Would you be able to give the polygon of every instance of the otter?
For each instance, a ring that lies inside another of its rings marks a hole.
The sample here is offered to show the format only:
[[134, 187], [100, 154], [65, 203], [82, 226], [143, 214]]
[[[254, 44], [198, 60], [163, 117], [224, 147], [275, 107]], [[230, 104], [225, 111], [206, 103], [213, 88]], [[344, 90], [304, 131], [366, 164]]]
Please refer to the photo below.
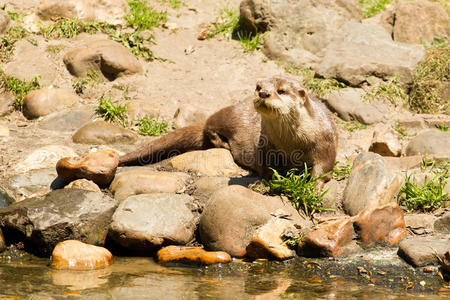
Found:
[[295, 79], [282, 76], [277, 76], [257, 81], [254, 100], [226, 107], [213, 114], [205, 121], [178, 129], [130, 153], [120, 156], [119, 165], [139, 165], [153, 163], [174, 155], [195, 150], [203, 150], [211, 148], [224, 148], [230, 150], [235, 162], [243, 167], [256, 171], [262, 178], [269, 178], [272, 173], [271, 168], [278, 170], [297, 167], [302, 169], [305, 164], [312, 169], [312, 176], [319, 177], [326, 181], [330, 178], [330, 174], [322, 176], [332, 170], [335, 162], [337, 149], [338, 134], [334, 120], [327, 108], [317, 99], [309, 95], [305, 88]]

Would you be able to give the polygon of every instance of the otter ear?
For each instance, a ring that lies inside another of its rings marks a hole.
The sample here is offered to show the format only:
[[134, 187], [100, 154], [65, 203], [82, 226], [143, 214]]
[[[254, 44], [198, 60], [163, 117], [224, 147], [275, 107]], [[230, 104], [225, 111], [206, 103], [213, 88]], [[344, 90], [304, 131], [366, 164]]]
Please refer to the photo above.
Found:
[[305, 100], [306, 100], [307, 96], [307, 93], [305, 89], [301, 88], [299, 89], [298, 90], [298, 95]]

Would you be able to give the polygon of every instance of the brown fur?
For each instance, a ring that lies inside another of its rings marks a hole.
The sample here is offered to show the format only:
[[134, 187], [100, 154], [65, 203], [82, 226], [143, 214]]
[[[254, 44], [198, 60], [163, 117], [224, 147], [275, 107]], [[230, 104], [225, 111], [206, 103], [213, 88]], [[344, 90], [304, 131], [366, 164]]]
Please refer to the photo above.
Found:
[[338, 133], [333, 119], [329, 112], [321, 102], [310, 97], [304, 88], [296, 80], [279, 76], [257, 82], [256, 97], [253, 103], [249, 102], [241, 103], [221, 109], [209, 117], [206, 121], [176, 130], [148, 144], [137, 150], [120, 157], [120, 165], [131, 165], [153, 163], [173, 155], [189, 151], [213, 148], [225, 148], [230, 150], [235, 161], [242, 166], [257, 171], [260, 176], [266, 177], [271, 173], [268, 168], [285, 169], [283, 168], [303, 167], [304, 162], [313, 168], [313, 175], [319, 176], [332, 170], [335, 163]]

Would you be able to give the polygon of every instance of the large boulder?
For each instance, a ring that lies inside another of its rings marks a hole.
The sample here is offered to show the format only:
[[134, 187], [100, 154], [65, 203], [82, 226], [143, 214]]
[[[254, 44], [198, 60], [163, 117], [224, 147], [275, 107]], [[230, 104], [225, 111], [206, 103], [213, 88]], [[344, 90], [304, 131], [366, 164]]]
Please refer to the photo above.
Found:
[[450, 145], [450, 132], [445, 132], [437, 130], [429, 130], [422, 132], [413, 138], [408, 144], [405, 151], [407, 156], [416, 155], [429, 155], [433, 154], [440, 155], [445, 155], [450, 156], [450, 149], [448, 145]]
[[25, 96], [23, 100], [23, 115], [29, 119], [33, 119], [41, 117], [49, 114], [56, 111], [62, 110], [67, 107], [73, 106], [79, 102], [79, 97], [71, 92], [63, 89], [51, 88], [45, 88], [41, 89], [32, 91]]
[[136, 134], [132, 131], [111, 123], [104, 121], [99, 120], [87, 124], [75, 132], [72, 138], [75, 143], [86, 144], [127, 144], [134, 143], [138, 138]]
[[288, 201], [284, 201], [279, 197], [273, 197], [265, 196], [238, 185], [233, 185], [221, 189], [215, 192], [207, 202], [200, 220], [199, 229], [200, 237], [203, 244], [209, 249], [219, 251], [225, 251], [233, 256], [242, 257], [246, 255], [246, 248], [250, 243], [258, 228], [269, 222], [273, 215], [279, 216], [283, 215], [285, 219], [289, 220], [292, 225], [297, 225], [304, 231], [308, 231], [311, 226], [310, 220], [305, 217], [302, 212], [298, 212]]
[[100, 245], [104, 244], [111, 217], [116, 207], [116, 200], [100, 193], [75, 189], [62, 189], [53, 191], [43, 198], [30, 198], [0, 209], [0, 227], [4, 234], [7, 243], [23, 241], [27, 248], [39, 255], [46, 256], [50, 255], [57, 243], [69, 239], [75, 239], [89, 244]]

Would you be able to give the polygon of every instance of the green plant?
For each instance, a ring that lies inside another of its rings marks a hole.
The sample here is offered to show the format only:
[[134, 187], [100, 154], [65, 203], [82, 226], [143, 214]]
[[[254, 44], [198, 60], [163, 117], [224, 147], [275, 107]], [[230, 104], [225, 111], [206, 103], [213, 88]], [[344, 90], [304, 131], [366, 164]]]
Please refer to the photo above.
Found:
[[445, 132], [449, 130], [449, 126], [448, 126], [444, 124], [436, 124], [435, 127], [441, 131], [444, 131]]
[[241, 30], [236, 33], [238, 39], [245, 51], [255, 51], [259, 49], [261, 47], [263, 36], [257, 32], [256, 33], [248, 32]]
[[363, 18], [367, 18], [371, 17], [375, 15], [381, 11], [386, 9], [386, 6], [392, 2], [394, 0], [359, 0], [360, 4], [362, 8], [362, 12]]
[[103, 81], [99, 74], [95, 71], [88, 71], [87, 76], [82, 78], [78, 78], [72, 85], [74, 89], [77, 94], [83, 94], [87, 86], [95, 82], [99, 82]]
[[399, 77], [393, 77], [393, 78], [383, 83], [377, 87], [373, 88], [368, 91], [364, 97], [364, 100], [371, 101], [377, 98], [380, 99], [386, 100], [395, 105], [406, 103], [408, 99], [408, 95], [404, 88], [399, 85]]
[[19, 22], [23, 21], [24, 15], [21, 13], [20, 13], [13, 11], [8, 11], [10, 10], [6, 11], [11, 19], [11, 20], [15, 21], [19, 21]]
[[179, 9], [183, 4], [183, 2], [179, 0], [168, 0], [169, 6], [174, 9]]
[[209, 26], [209, 31], [206, 37], [211, 38], [217, 35], [225, 35], [228, 39], [232, 39], [233, 33], [237, 31], [239, 25], [240, 19], [239, 14], [232, 10], [227, 7], [221, 8], [220, 14], [216, 21]]
[[303, 237], [304, 236], [294, 237], [286, 236], [282, 235], [281, 238], [284, 243], [285, 243], [288, 248], [292, 249], [296, 249], [298, 245], [301, 241]]
[[390, 127], [393, 129], [398, 132], [398, 133], [404, 137], [408, 137], [415, 136], [415, 134], [412, 134], [408, 133], [406, 129], [400, 125], [398, 120], [396, 120], [394, 124]]
[[164, 135], [168, 130], [168, 124], [165, 122], [159, 122], [153, 119], [149, 118], [143, 118], [138, 121], [138, 126], [139, 134], [143, 135], [160, 136]]
[[41, 33], [44, 37], [48, 39], [52, 39], [73, 38], [81, 33], [87, 33], [91, 34], [99, 32], [107, 33], [111, 33], [116, 30], [116, 26], [114, 25], [103, 22], [85, 22], [81, 20], [75, 19], [62, 18], [58, 20], [54, 23], [44, 28], [41, 28]]
[[285, 176], [280, 175], [276, 170], [272, 169], [273, 173], [272, 178], [270, 181], [263, 180], [263, 183], [269, 187], [271, 194], [283, 194], [287, 196], [294, 207], [298, 210], [302, 207], [307, 215], [313, 214], [317, 211], [323, 211], [328, 209], [322, 208], [321, 200], [328, 191], [327, 190], [319, 194], [316, 187], [317, 182], [322, 177], [316, 178], [312, 177], [306, 165], [303, 172], [296, 168], [289, 170]]
[[30, 91], [41, 88], [41, 85], [39, 81], [39, 76], [35, 76], [31, 81], [22, 80], [18, 78], [11, 76], [6, 75], [2, 72], [0, 76], [0, 87], [12, 93], [15, 97], [14, 102], [14, 107], [19, 110], [22, 110], [23, 104], [23, 99]]
[[337, 180], [338, 181], [343, 180], [349, 177], [352, 167], [352, 165], [349, 159], [346, 156], [346, 163], [345, 165], [339, 164], [338, 160], [334, 165], [333, 170], [333, 179]]
[[46, 52], [56, 55], [54, 54], [57, 54], [63, 50], [66, 46], [64, 45], [48, 45], [46, 48]]
[[151, 36], [147, 38], [143, 38], [139, 30], [134, 30], [136, 31], [130, 33], [126, 33], [116, 30], [114, 33], [110, 35], [110, 39], [116, 41], [120, 43], [130, 50], [135, 56], [142, 57], [148, 61], [153, 61], [154, 59], [158, 59], [164, 61], [164, 59], [155, 56], [151, 50], [145, 45], [145, 41], [146, 42], [154, 43]]
[[150, 29], [154, 27], [159, 27], [163, 23], [167, 21], [167, 12], [158, 12], [149, 7], [147, 0], [129, 0], [128, 3], [130, 8], [130, 12], [125, 18], [129, 25], [139, 29], [139, 30]]
[[[0, 39], [0, 58], [2, 62], [7, 62], [13, 52], [15, 47], [15, 43], [19, 40], [24, 38], [28, 36], [30, 34], [29, 33], [26, 29], [21, 26], [12, 26], [5, 35], [3, 35]], [[29, 39], [30, 42], [33, 43], [33, 39]]]
[[338, 124], [342, 126], [342, 128], [343, 128], [351, 132], [358, 130], [366, 129], [367, 127], [367, 125], [363, 124], [356, 120], [349, 121], [345, 121], [338, 118]]
[[114, 122], [118, 122], [124, 126], [126, 125], [127, 115], [126, 116], [127, 108], [127, 104], [115, 104], [108, 98], [102, 96], [99, 100], [98, 107], [97, 105], [96, 111], [97, 115], [108, 121]]

